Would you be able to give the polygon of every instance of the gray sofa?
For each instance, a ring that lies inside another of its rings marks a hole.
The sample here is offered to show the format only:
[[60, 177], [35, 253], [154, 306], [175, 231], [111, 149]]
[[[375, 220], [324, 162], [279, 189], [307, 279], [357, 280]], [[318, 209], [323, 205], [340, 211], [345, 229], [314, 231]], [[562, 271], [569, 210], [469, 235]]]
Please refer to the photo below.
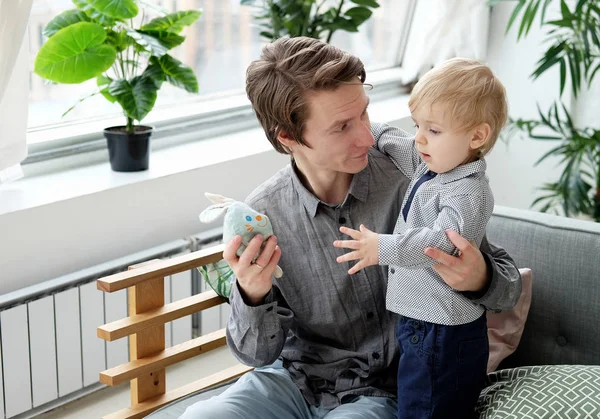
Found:
[[[490, 375], [490, 385], [480, 399], [479, 413], [484, 417], [513, 417], [556, 418], [600, 417], [600, 367], [593, 367], [600, 364], [600, 328], [596, 322], [600, 317], [600, 224], [533, 212], [497, 206], [487, 229], [488, 240], [504, 247], [515, 260], [519, 268], [531, 268], [533, 275], [532, 303], [522, 338], [516, 352], [503, 361], [500, 366], [503, 371]], [[193, 395], [160, 409], [147, 417], [154, 419], [178, 418], [188, 405], [220, 393], [228, 386], [224, 386]], [[557, 396], [556, 388], [549, 389], [549, 396], [543, 394], [544, 378], [552, 382], [557, 375], [572, 383], [565, 391], [569, 392], [581, 382], [587, 381], [582, 391], [586, 399]], [[553, 368], [517, 368], [524, 366], [561, 364], [582, 365], [590, 366], [557, 370]], [[581, 408], [583, 413], [574, 411], [575, 404]], [[534, 398], [526, 395], [538, 394]], [[506, 409], [510, 404], [510, 414]]]

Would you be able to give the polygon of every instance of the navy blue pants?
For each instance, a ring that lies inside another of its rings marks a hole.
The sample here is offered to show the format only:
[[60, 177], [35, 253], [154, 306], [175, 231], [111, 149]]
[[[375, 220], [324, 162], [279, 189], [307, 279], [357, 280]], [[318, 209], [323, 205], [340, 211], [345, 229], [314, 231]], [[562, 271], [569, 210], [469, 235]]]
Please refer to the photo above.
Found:
[[405, 317], [400, 317], [396, 331], [400, 352], [398, 375], [398, 419], [469, 418], [474, 417], [474, 408], [485, 381], [489, 351], [486, 318], [485, 312], [479, 319], [463, 325], [449, 326], [434, 324]]

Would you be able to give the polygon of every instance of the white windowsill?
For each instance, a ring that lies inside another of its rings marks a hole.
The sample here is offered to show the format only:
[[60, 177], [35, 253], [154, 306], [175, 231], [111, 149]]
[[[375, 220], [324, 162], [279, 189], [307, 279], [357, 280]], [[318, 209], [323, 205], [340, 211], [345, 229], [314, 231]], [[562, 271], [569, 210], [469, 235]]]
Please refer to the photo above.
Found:
[[[262, 153], [275, 153], [260, 127], [243, 131], [152, 151], [150, 159], [150, 168], [146, 171], [130, 173], [112, 172], [106, 156], [106, 162], [38, 176], [27, 177], [13, 183], [0, 185], [0, 215], [21, 211], [132, 184], [151, 181], [164, 177], [229, 161], [234, 165], [234, 160]], [[409, 116], [407, 94], [397, 97], [373, 102], [369, 108], [370, 119], [375, 122], [395, 123]], [[235, 173], [231, 176], [239, 176], [244, 174]]]

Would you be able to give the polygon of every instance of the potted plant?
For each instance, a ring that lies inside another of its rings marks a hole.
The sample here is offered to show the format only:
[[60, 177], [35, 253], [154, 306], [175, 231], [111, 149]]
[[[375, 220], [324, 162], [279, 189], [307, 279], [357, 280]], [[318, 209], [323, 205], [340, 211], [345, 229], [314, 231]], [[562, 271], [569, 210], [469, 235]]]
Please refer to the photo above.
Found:
[[[358, 27], [371, 17], [373, 8], [379, 7], [377, 0], [339, 0], [334, 7], [325, 8], [326, 1], [320, 0], [241, 0], [242, 5], [254, 6], [259, 10], [255, 16], [262, 30], [260, 34], [267, 39], [272, 41], [284, 36], [294, 37], [299, 36], [306, 36], [322, 40], [329, 43], [335, 30], [342, 30], [350, 32], [358, 32]], [[347, 8], [352, 2], [355, 6]]]
[[202, 13], [198, 10], [182, 11], [170, 14], [163, 13], [146, 23], [142, 18], [138, 27], [134, 27], [134, 19], [138, 16], [139, 8], [136, 0], [72, 0], [77, 8], [60, 13], [48, 23], [43, 33], [48, 39], [40, 49], [35, 59], [34, 72], [41, 77], [56, 83], [75, 84], [96, 78], [98, 91], [89, 96], [100, 93], [110, 102], [119, 104], [126, 119], [126, 125], [106, 128], [104, 132], [107, 142], [111, 166], [114, 171], [136, 171], [148, 169], [150, 141], [153, 127], [138, 125], [154, 107], [158, 92], [165, 81], [189, 92], [198, 93], [198, 82], [193, 70], [169, 54], [169, 50], [183, 43], [186, 38], [180, 34], [184, 27], [193, 24]]
[[[507, 134], [526, 133], [531, 139], [558, 142], [558, 145], [542, 156], [536, 164], [552, 156], [557, 156], [564, 166], [558, 181], [545, 184], [538, 189], [543, 193], [533, 201], [532, 206], [538, 205], [542, 213], [551, 210], [569, 216], [583, 216], [600, 222], [600, 126], [598, 118], [598, 104], [583, 104], [582, 97], [587, 95], [589, 99], [598, 100], [598, 94], [589, 93], [600, 86], [594, 79], [600, 69], [600, 0], [580, 0], [570, 3], [560, 0], [560, 14], [558, 18], [550, 19], [546, 9], [554, 3], [550, 0], [518, 0], [507, 25], [507, 33], [514, 23], [519, 25], [518, 39], [527, 35], [535, 19], [539, 15], [541, 26], [548, 29], [545, 42], [547, 47], [531, 76], [534, 80], [549, 69], [558, 66], [560, 73], [560, 83], [558, 87], [558, 98], [548, 111], [543, 111], [538, 107], [539, 120], [509, 119]], [[571, 86], [572, 98], [568, 108], [561, 100], [568, 79]], [[581, 117], [581, 109], [592, 111], [591, 118], [587, 119]], [[491, 4], [496, 4], [500, 0], [493, 0]]]

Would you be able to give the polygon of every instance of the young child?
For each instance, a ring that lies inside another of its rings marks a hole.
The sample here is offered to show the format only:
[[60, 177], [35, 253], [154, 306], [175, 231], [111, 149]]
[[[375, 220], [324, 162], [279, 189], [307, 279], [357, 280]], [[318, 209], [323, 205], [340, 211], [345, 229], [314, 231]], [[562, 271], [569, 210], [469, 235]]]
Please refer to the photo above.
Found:
[[359, 231], [342, 226], [341, 232], [350, 236], [353, 240], [338, 240], [333, 245], [354, 250], [336, 259], [341, 263], [353, 260], [359, 260], [348, 272], [352, 274], [370, 265], [390, 265], [386, 302], [387, 309], [400, 315], [396, 333], [400, 351], [398, 382], [398, 418], [471, 418], [479, 393], [484, 385], [489, 349], [484, 306], [477, 304], [476, 293], [461, 293], [447, 285], [432, 267], [436, 262], [423, 253], [429, 246], [456, 255], [458, 251], [447, 237], [446, 230], [453, 230], [479, 246], [484, 237], [486, 225], [492, 213], [494, 202], [485, 172], [486, 166], [483, 156], [491, 150], [507, 118], [507, 103], [504, 87], [487, 66], [476, 61], [458, 58], [449, 60], [425, 74], [414, 87], [408, 104], [417, 130], [415, 136], [385, 126], [373, 128], [386, 130], [376, 144], [411, 181], [393, 234], [378, 234], [361, 225]]

